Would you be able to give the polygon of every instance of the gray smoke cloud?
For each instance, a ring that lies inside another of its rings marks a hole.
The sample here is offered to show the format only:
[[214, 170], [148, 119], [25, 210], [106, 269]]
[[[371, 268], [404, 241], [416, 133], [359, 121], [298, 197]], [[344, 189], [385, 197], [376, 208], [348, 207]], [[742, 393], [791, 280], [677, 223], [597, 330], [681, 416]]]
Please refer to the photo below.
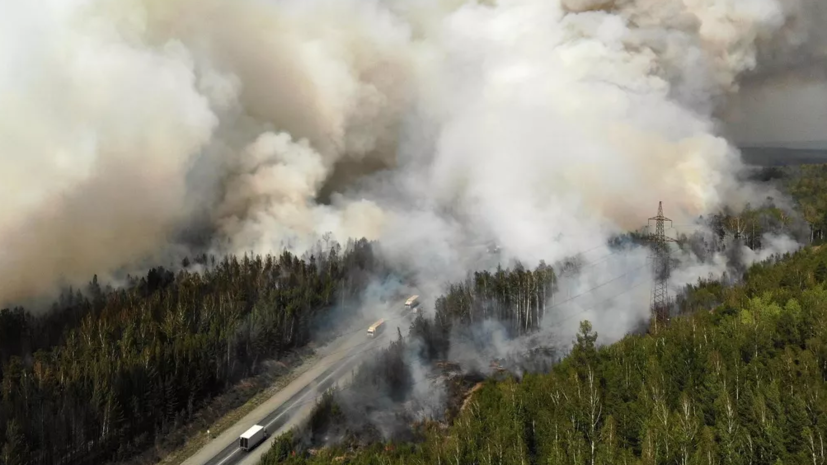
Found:
[[[384, 257], [417, 273], [425, 302], [435, 298], [443, 281], [462, 278], [468, 270], [484, 265], [484, 243], [496, 242], [504, 259], [517, 259], [530, 267], [542, 260], [552, 263], [603, 243], [611, 234], [641, 227], [661, 199], [675, 222], [686, 222], [728, 204], [734, 207], [768, 195], [735, 178], [741, 167], [737, 150], [720, 134], [717, 114], [744, 75], [784, 50], [805, 48], [815, 24], [805, 23], [816, 1], [653, 0], [367, 1], [345, 0], [132, 0], [113, 3], [100, 0], [46, 0], [37, 4], [0, 3], [0, 185], [4, 206], [0, 213], [0, 301], [14, 301], [37, 295], [62, 282], [83, 281], [168, 252], [175, 236], [197, 218], [210, 224], [215, 252], [272, 252], [286, 246], [301, 254], [327, 231], [340, 241], [356, 236], [379, 239]], [[647, 299], [631, 294], [595, 317], [620, 335], [638, 307], [645, 311]], [[585, 287], [634, 266], [640, 250], [595, 270], [572, 287]]]
[[786, 18], [785, 25], [760, 46], [757, 66], [742, 77], [739, 91], [730, 98], [721, 114], [727, 134], [737, 143], [746, 146], [763, 146], [822, 150], [827, 149], [827, 92], [827, 30], [819, 25], [827, 23], [827, 3], [815, 1], [779, 2]]
[[776, 147], [804, 150], [827, 150], [827, 78], [824, 74], [827, 65], [810, 72], [797, 71], [746, 83], [737, 95], [728, 104], [725, 111], [726, 123], [726, 130], [730, 137], [740, 145], [754, 147]]

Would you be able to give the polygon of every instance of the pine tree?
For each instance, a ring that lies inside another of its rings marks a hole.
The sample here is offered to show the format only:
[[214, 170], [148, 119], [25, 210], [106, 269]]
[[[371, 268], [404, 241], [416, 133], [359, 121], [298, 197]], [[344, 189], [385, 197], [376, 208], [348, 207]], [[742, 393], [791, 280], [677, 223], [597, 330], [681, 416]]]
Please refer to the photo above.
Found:
[[595, 344], [598, 336], [597, 333], [592, 331], [592, 324], [587, 320], [580, 322], [580, 328], [575, 341], [571, 354], [571, 356], [576, 366], [581, 367], [591, 366], [596, 359], [597, 350]]
[[0, 463], [7, 465], [25, 465], [28, 461], [27, 456], [28, 453], [25, 439], [17, 422], [13, 419], [8, 422], [6, 426], [6, 435], [5, 442], [0, 453]]

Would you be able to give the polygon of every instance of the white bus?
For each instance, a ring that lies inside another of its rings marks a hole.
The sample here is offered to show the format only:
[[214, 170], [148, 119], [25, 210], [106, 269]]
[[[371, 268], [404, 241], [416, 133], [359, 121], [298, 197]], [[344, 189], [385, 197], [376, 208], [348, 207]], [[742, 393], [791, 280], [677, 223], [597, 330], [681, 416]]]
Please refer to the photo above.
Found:
[[380, 319], [368, 328], [367, 333], [368, 337], [373, 337], [377, 336], [383, 332], [385, 326], [384, 323], [384, 319]]
[[239, 441], [240, 448], [245, 451], [248, 451], [254, 448], [266, 439], [269, 435], [267, 430], [262, 426], [258, 425], [254, 425], [240, 436]]
[[417, 313], [418, 311], [419, 305], [420, 303], [418, 299], [420, 297], [417, 295], [412, 295], [405, 303], [405, 307], [406, 311], [413, 311], [413, 313]]

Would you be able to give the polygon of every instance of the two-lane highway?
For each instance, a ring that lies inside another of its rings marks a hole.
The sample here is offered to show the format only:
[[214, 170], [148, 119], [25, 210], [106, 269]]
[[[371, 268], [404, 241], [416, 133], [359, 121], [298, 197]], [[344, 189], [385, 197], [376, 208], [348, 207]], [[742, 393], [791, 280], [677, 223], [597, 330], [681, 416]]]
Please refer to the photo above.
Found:
[[[309, 383], [302, 388], [276, 409], [260, 420], [254, 423], [262, 426], [269, 432], [271, 436], [275, 436], [293, 415], [303, 406], [314, 403], [321, 394], [333, 385], [361, 360], [361, 355], [365, 352], [375, 348], [382, 337], [366, 341], [363, 347], [354, 347], [355, 351], [346, 358], [328, 367]], [[227, 447], [205, 463], [205, 465], [235, 465], [245, 458], [247, 454], [239, 448], [238, 438], [235, 438]], [[263, 443], [259, 448], [266, 448]]]
[[[388, 334], [395, 334], [397, 326], [406, 326], [405, 319], [395, 315], [387, 319], [387, 327], [384, 333], [375, 338], [368, 337], [366, 332], [374, 317], [367, 318], [357, 323], [347, 333], [333, 341], [320, 351], [321, 359], [284, 388], [210, 442], [183, 463], [183, 465], [243, 465], [254, 464], [269, 448], [274, 438], [300, 421], [310, 412], [317, 399], [325, 390], [345, 380], [354, 368], [370, 353], [384, 346], [388, 339]], [[255, 424], [263, 425], [270, 435], [268, 439], [250, 452], [244, 452], [239, 448], [238, 439], [242, 433]], [[389, 312], [382, 312], [387, 315], [392, 313], [392, 306]]]

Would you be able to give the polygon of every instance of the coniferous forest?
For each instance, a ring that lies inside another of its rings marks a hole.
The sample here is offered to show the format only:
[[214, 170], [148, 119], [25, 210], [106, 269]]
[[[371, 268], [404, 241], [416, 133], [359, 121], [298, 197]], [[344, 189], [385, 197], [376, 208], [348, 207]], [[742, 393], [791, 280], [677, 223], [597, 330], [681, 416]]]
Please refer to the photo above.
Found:
[[[827, 464], [827, 249], [820, 245], [825, 191], [816, 189], [827, 170], [823, 167], [788, 168], [781, 179], [798, 203], [798, 211], [816, 210], [805, 214], [810, 245], [795, 254], [780, 256], [744, 269], [737, 281], [702, 280], [686, 289], [675, 304], [676, 315], [667, 327], [656, 334], [630, 335], [615, 344], [598, 348], [590, 322], [583, 321], [568, 356], [548, 370], [517, 376], [504, 372], [477, 384], [447, 418], [409, 423], [412, 430], [387, 438], [351, 431], [353, 420], [346, 418], [350, 399], [335, 391], [322, 397], [310, 423], [279, 438], [262, 461], [262, 465], [342, 463], [357, 464], [718, 464]], [[445, 335], [472, 321], [482, 280], [479, 276], [465, 284], [453, 286], [438, 302], [434, 321], [420, 318], [413, 322], [408, 344], [424, 361], [443, 357], [451, 340]], [[710, 219], [720, 239], [728, 238], [760, 250], [760, 232], [777, 232], [795, 222], [786, 212], [771, 206], [737, 213], [723, 212]], [[405, 388], [391, 389], [388, 367], [405, 366], [399, 343], [369, 364], [374, 377], [364, 384], [385, 388], [383, 394], [405, 392]], [[523, 270], [505, 270], [508, 281], [525, 282]], [[510, 323], [513, 312], [488, 312], [488, 317]], [[719, 252], [724, 243], [706, 245]], [[496, 297], [485, 304], [496, 309]], [[329, 442], [331, 430], [338, 440]]]
[[688, 295], [705, 294], [722, 303], [707, 311], [699, 311], [674, 318], [669, 327], [656, 335], [629, 336], [614, 345], [598, 348], [590, 324], [584, 320], [569, 356], [546, 373], [487, 380], [448, 426], [435, 422], [419, 424], [413, 442], [378, 442], [366, 447], [346, 440], [339, 445], [310, 454], [291, 436], [280, 439], [262, 463], [330, 463], [338, 458], [352, 464], [468, 463], [679, 464], [818, 464], [827, 463], [827, 348], [827, 248], [808, 248], [776, 262], [751, 266], [742, 285], [727, 287], [705, 282], [688, 290]]
[[[536, 374], [497, 376], [475, 386], [459, 386], [468, 399], [440, 420], [414, 422], [402, 415], [409, 427], [392, 442], [340, 427], [337, 445], [309, 453], [318, 443], [294, 432], [279, 439], [264, 463], [327, 463], [339, 459], [349, 463], [752, 463], [825, 463], [827, 347], [827, 290], [827, 249], [817, 248], [824, 237], [826, 167], [765, 170], [762, 175], [791, 194], [798, 205], [794, 214], [769, 204], [707, 218], [718, 238], [699, 246], [720, 253], [728, 238], [758, 251], [765, 233], [792, 232], [811, 245], [800, 252], [743, 270], [735, 281], [702, 281], [686, 290], [677, 303], [682, 314], [658, 335], [634, 335], [608, 347], [595, 347], [596, 336], [585, 321], [566, 359]], [[33, 314], [21, 308], [0, 309], [0, 463], [86, 465], [128, 458], [144, 450], [191, 418], [207, 401], [256, 371], [260, 363], [308, 344], [321, 320], [343, 300], [356, 298], [371, 277], [388, 272], [364, 239], [301, 258], [286, 252], [276, 256], [198, 257], [174, 271], [158, 267], [114, 290], [94, 278], [85, 288], [65, 290], [49, 312]], [[451, 340], [481, 321], [497, 321], [512, 338], [537, 330], [558, 283], [554, 269], [544, 265], [534, 270], [516, 267], [472, 274], [467, 281], [449, 286], [435, 304], [435, 319], [416, 318], [406, 341], [400, 338], [356, 373], [356, 382], [373, 386], [374, 397], [404, 404], [412, 390], [411, 353], [433, 367], [448, 357]], [[314, 415], [312, 428], [331, 433], [346, 415], [336, 395], [327, 395]], [[699, 247], [692, 236], [681, 236], [682, 247]]]
[[309, 342], [315, 321], [342, 299], [342, 292], [355, 297], [373, 274], [379, 271], [369, 242], [358, 241], [342, 249], [335, 244], [325, 253], [305, 260], [286, 252], [279, 256], [227, 257], [219, 261], [207, 256], [195, 261], [203, 270], [196, 272], [153, 269], [124, 289], [102, 289], [95, 278], [85, 290], [66, 291], [50, 313], [36, 317], [19, 308], [0, 310], [0, 463], [9, 465], [38, 464], [97, 464], [132, 456], [182, 424], [210, 397], [222, 392], [232, 383], [255, 372], [258, 363], [265, 357], [275, 357]]

